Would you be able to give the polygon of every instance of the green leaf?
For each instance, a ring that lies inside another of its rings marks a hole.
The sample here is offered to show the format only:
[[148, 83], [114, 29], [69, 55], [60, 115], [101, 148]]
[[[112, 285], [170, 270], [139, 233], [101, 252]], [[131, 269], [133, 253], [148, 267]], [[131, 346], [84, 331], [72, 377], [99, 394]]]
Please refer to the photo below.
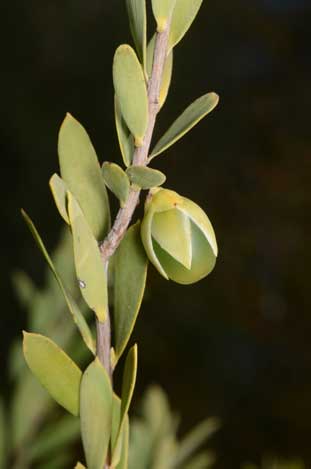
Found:
[[[161, 109], [165, 102], [167, 97], [171, 81], [172, 76], [173, 64], [173, 48], [168, 54], [165, 61], [160, 89], [158, 100], [159, 100], [159, 109]], [[155, 41], [156, 36], [154, 35], [151, 39], [148, 44], [147, 51], [147, 73], [150, 78], [152, 71], [154, 53]]]
[[157, 28], [158, 32], [161, 32], [165, 30], [167, 23], [167, 21], [170, 17], [173, 10], [175, 6], [175, 1], [177, 0], [152, 0], [152, 5], [153, 13], [157, 23]]
[[104, 368], [96, 357], [83, 374], [80, 391], [80, 408], [81, 430], [82, 440], [86, 458], [88, 469], [98, 469], [103, 468], [105, 463], [111, 434], [112, 416], [112, 387], [108, 376]]
[[145, 66], [146, 60], [146, 45], [147, 27], [146, 8], [146, 4], [145, 0], [126, 0], [126, 2], [130, 24], [130, 28], [136, 49], [139, 58], [144, 67]]
[[158, 142], [152, 151], [150, 156], [150, 160], [170, 147], [188, 132], [202, 119], [208, 114], [217, 106], [219, 99], [218, 94], [211, 92], [197, 99], [189, 106], [186, 109], [176, 120]]
[[130, 179], [131, 183], [143, 189], [148, 189], [162, 185], [166, 181], [166, 177], [161, 171], [153, 169], [148, 167], [140, 166], [130, 166], [126, 171], [126, 173]]
[[66, 444], [67, 446], [76, 440], [80, 432], [80, 423], [78, 419], [70, 415], [66, 415], [57, 421], [49, 424], [46, 428], [39, 432], [35, 439], [33, 441], [28, 453], [32, 461], [33, 462], [45, 457], [53, 452], [60, 451]]
[[67, 198], [66, 194], [68, 189], [66, 185], [62, 179], [55, 172], [50, 179], [49, 183], [52, 194], [56, 205], [60, 214], [66, 223], [69, 224], [69, 220], [67, 210]]
[[120, 415], [120, 422], [118, 431], [112, 451], [112, 455], [118, 446], [121, 436], [126, 417], [128, 413], [132, 398], [135, 386], [137, 373], [137, 343], [129, 351], [126, 360], [124, 368], [122, 384], [122, 393]]
[[113, 282], [114, 286], [113, 293], [113, 309], [114, 321], [115, 345], [116, 361], [120, 358], [127, 344], [135, 324], [142, 300], [146, 282], [147, 269], [148, 261], [140, 239], [140, 223], [137, 223], [130, 227], [120, 245], [113, 256], [113, 275], [114, 277]]
[[210, 418], [204, 421], [199, 424], [184, 437], [179, 446], [177, 455], [174, 461], [173, 467], [177, 469], [196, 451], [202, 445], [208, 440], [210, 436], [214, 433], [220, 428], [220, 424], [218, 420]]
[[134, 142], [133, 137], [128, 128], [122, 116], [119, 103], [117, 98], [115, 95], [115, 120], [118, 139], [123, 161], [126, 167], [130, 166], [132, 162], [133, 158], [134, 150]]
[[78, 201], [90, 227], [96, 239], [103, 239], [106, 235], [110, 227], [110, 213], [108, 197], [105, 186], [103, 183], [101, 171], [94, 148], [87, 133], [80, 123], [68, 113], [60, 129], [58, 145], [59, 159], [62, 178], [68, 189]]
[[113, 413], [112, 420], [111, 443], [111, 447], [114, 449], [111, 460], [111, 466], [120, 469], [128, 469], [127, 463], [128, 457], [128, 448], [129, 426], [129, 422], [128, 415], [126, 415], [119, 439], [118, 440], [120, 426], [121, 406], [121, 401], [115, 393], [113, 396]]
[[124, 207], [128, 197], [130, 189], [130, 183], [127, 175], [120, 166], [115, 163], [105, 162], [102, 167], [103, 175], [106, 186], [113, 192], [115, 196], [119, 199], [121, 207]]
[[141, 66], [133, 49], [128, 45], [120, 45], [116, 51], [113, 63], [113, 78], [115, 91], [120, 107], [122, 115], [128, 127], [135, 139], [135, 146], [141, 146], [148, 124], [148, 101], [147, 90], [143, 71]]
[[38, 334], [24, 332], [23, 348], [25, 359], [30, 369], [40, 382], [47, 390], [52, 397], [62, 406], [76, 417], [79, 413], [79, 390], [82, 373], [78, 367], [69, 357], [66, 353], [62, 350], [52, 341], [46, 337]]
[[183, 37], [186, 33], [190, 27], [196, 16], [202, 4], [203, 0], [176, 0], [176, 2], [172, 17], [170, 32], [169, 45], [169, 49], [174, 48], [177, 44]]
[[100, 321], [104, 322], [106, 318], [108, 301], [107, 294], [107, 282], [106, 275], [98, 246], [95, 238], [92, 233], [90, 228], [77, 202], [74, 198], [71, 193], [68, 193], [68, 207], [69, 217], [72, 229], [74, 251], [74, 255], [76, 271], [81, 293], [89, 307], [93, 310]]
[[76, 303], [69, 292], [65, 287], [61, 278], [56, 270], [52, 261], [35, 226], [30, 218], [24, 210], [21, 211], [23, 217], [27, 224], [29, 229], [53, 274], [62, 292], [66, 302], [69, 310], [72, 316], [74, 321], [77, 326], [86, 345], [95, 356], [96, 349], [93, 337], [88, 325], [84, 317], [81, 312]]
[[126, 416], [123, 427], [121, 438], [121, 451], [120, 460], [117, 466], [116, 465], [116, 469], [128, 469], [129, 446], [129, 420], [128, 416]]
[[84, 465], [79, 462], [78, 462], [75, 467], [74, 469], [87, 469]]

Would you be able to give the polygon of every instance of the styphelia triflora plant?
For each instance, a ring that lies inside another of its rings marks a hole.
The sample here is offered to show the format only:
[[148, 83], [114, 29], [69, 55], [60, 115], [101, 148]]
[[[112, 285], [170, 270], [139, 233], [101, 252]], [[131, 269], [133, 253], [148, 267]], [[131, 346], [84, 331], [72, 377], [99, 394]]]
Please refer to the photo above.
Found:
[[[126, 0], [136, 52], [129, 44], [117, 47], [113, 62], [113, 80], [115, 92], [115, 111], [116, 129], [125, 170], [115, 163], [106, 162], [100, 167], [94, 148], [84, 127], [68, 113], [59, 132], [58, 151], [61, 177], [54, 173], [49, 184], [59, 212], [71, 230], [76, 274], [82, 297], [95, 315], [96, 327], [96, 338], [55, 268], [33, 223], [24, 211], [23, 215], [56, 279], [65, 298], [68, 308], [84, 342], [95, 358], [83, 372], [60, 347], [48, 338], [38, 334], [24, 332], [24, 355], [30, 369], [55, 400], [69, 412], [80, 418], [81, 435], [88, 469], [128, 468], [129, 409], [135, 385], [137, 365], [137, 344], [130, 348], [125, 361], [121, 397], [117, 396], [113, 388], [113, 373], [129, 341], [141, 303], [145, 287], [148, 261], [149, 259], [162, 276], [182, 284], [190, 284], [204, 278], [214, 267], [217, 255], [217, 244], [213, 228], [205, 212], [195, 203], [171, 190], [160, 187], [167, 180], [163, 173], [149, 166], [153, 159], [167, 150], [217, 105], [219, 96], [210, 92], [192, 103], [171, 126], [150, 152], [150, 146], [157, 115], [165, 101], [171, 81], [174, 50], [195, 19], [203, 0], [152, 0], [152, 9], [156, 24], [156, 32], [147, 45], [146, 0]], [[143, 190], [149, 190], [146, 200], [143, 220], [129, 226]], [[115, 220], [111, 223], [107, 188], [118, 198], [120, 207]], [[111, 339], [111, 321], [115, 335]], [[112, 304], [112, 318], [108, 306]]]

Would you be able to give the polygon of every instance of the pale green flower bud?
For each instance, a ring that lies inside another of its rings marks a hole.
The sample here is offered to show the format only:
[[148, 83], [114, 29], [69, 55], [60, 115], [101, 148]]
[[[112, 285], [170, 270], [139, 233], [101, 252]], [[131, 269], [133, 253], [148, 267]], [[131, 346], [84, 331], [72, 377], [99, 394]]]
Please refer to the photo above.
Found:
[[217, 244], [214, 231], [209, 219], [205, 213], [197, 204], [173, 191], [161, 188], [157, 188], [152, 190], [146, 202], [145, 213], [141, 226], [141, 233], [142, 241], [149, 259], [160, 273], [167, 279], [171, 279], [180, 284], [190, 284], [198, 281], [206, 276], [213, 270], [218, 252]]

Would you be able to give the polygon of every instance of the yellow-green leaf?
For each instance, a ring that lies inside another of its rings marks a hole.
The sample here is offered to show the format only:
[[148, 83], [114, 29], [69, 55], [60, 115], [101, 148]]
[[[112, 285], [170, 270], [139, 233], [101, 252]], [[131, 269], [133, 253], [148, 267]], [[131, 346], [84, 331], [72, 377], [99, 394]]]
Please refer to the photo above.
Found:
[[131, 183], [143, 189], [148, 189], [162, 185], [166, 181], [166, 177], [161, 171], [153, 169], [148, 167], [140, 166], [130, 166], [126, 171], [126, 173], [130, 179]]
[[126, 0], [126, 3], [128, 12], [130, 27], [132, 35], [138, 56], [142, 64], [145, 66], [146, 60], [146, 43], [147, 29], [146, 6], [146, 0]]
[[137, 223], [130, 227], [113, 257], [113, 272], [114, 278], [113, 283], [114, 287], [113, 292], [113, 305], [115, 344], [116, 361], [120, 358], [127, 344], [135, 324], [142, 300], [146, 282], [148, 260], [142, 245], [140, 235], [140, 223]]
[[117, 464], [116, 469], [128, 469], [129, 446], [129, 419], [127, 415], [126, 415], [121, 435], [121, 451], [119, 463]]
[[115, 95], [115, 120], [118, 139], [123, 161], [126, 167], [130, 166], [132, 162], [133, 158], [134, 150], [134, 142], [133, 137], [128, 128], [122, 116], [119, 103], [117, 98]]
[[68, 192], [68, 210], [70, 222], [72, 229], [74, 251], [75, 267], [81, 293], [89, 307], [93, 310], [100, 321], [104, 322], [106, 318], [108, 301], [107, 294], [107, 282], [106, 275], [98, 246], [96, 241], [78, 203], [70, 192]]
[[62, 292], [69, 310], [75, 323], [77, 326], [86, 345], [95, 356], [95, 343], [92, 334], [88, 325], [85, 319], [78, 306], [67, 289], [65, 288], [64, 284], [53, 263], [35, 226], [30, 218], [24, 210], [22, 210], [22, 215], [39, 248], [52, 272]]
[[68, 113], [59, 132], [58, 148], [61, 176], [67, 187], [77, 200], [96, 239], [103, 239], [107, 233], [110, 227], [110, 216], [109, 203], [106, 189], [103, 183], [100, 166], [93, 146], [87, 133], [80, 123]]
[[170, 32], [169, 44], [169, 48], [175, 47], [177, 44], [183, 37], [186, 33], [190, 27], [196, 16], [202, 4], [203, 0], [176, 0], [175, 7], [173, 12], [172, 17]]
[[161, 32], [166, 28], [167, 22], [174, 8], [176, 0], [152, 0], [152, 5], [153, 13], [157, 23], [157, 29], [160, 33]]
[[122, 384], [122, 392], [120, 414], [120, 421], [118, 430], [114, 445], [112, 451], [112, 455], [118, 447], [122, 434], [122, 432], [131, 402], [135, 386], [137, 373], [137, 344], [135, 344], [129, 351], [126, 359], [124, 368]]
[[79, 462], [78, 462], [75, 467], [74, 469], [87, 469], [84, 465]]
[[60, 214], [66, 223], [69, 224], [69, 220], [67, 210], [67, 198], [66, 193], [68, 189], [66, 185], [62, 179], [55, 173], [50, 179], [49, 183], [54, 200]]
[[[165, 61], [160, 89], [158, 100], [159, 100], [159, 108], [161, 109], [165, 102], [167, 97], [171, 81], [172, 76], [173, 64], [173, 48], [168, 54]], [[154, 53], [155, 41], [155, 34], [151, 39], [148, 44], [147, 51], [147, 73], [150, 78], [152, 71]]]
[[206, 94], [196, 100], [181, 114], [157, 143], [150, 156], [150, 160], [170, 147], [188, 132], [202, 119], [208, 114], [217, 106], [219, 99], [218, 95], [213, 92]]
[[115, 393], [113, 396], [113, 414], [112, 419], [111, 442], [111, 447], [114, 448], [111, 458], [111, 466], [117, 469], [128, 469], [127, 463], [128, 459], [128, 455], [129, 423], [128, 415], [126, 415], [120, 437], [117, 443], [117, 439], [119, 435], [120, 422], [121, 410], [121, 401]]
[[84, 450], [88, 469], [99, 469], [103, 468], [106, 460], [111, 433], [112, 417], [112, 387], [108, 376], [104, 368], [97, 358], [89, 365], [82, 377], [80, 392], [80, 409], [81, 433]]
[[76, 364], [71, 360], [67, 354], [48, 338], [42, 335], [24, 332], [23, 348], [25, 359], [30, 369], [40, 382], [47, 390], [52, 397], [62, 406], [76, 417], [79, 413], [79, 390], [82, 373]]
[[121, 207], [124, 207], [128, 197], [130, 188], [130, 184], [129, 179], [127, 175], [123, 169], [118, 165], [114, 163], [109, 162], [105, 162], [102, 167], [103, 175], [106, 186], [113, 192], [115, 196], [119, 199]]
[[128, 45], [120, 45], [116, 51], [113, 63], [113, 78], [115, 91], [120, 107], [122, 115], [128, 127], [135, 139], [135, 146], [141, 146], [148, 124], [148, 101], [147, 90], [143, 70], [133, 49]]

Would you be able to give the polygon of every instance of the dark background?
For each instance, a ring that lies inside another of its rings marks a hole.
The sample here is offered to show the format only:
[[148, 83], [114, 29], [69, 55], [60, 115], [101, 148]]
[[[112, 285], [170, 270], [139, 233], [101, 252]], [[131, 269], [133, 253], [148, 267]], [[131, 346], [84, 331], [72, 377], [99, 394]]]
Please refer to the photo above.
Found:
[[[139, 383], [136, 400], [149, 382], [158, 382], [165, 388], [174, 408], [183, 414], [184, 430], [209, 414], [222, 417], [223, 427], [212, 443], [219, 456], [218, 468], [238, 468], [243, 460], [256, 460], [264, 453], [301, 456], [311, 468], [311, 310], [310, 306], [311, 156], [310, 120], [311, 98], [311, 68], [310, 39], [311, 5], [309, 0], [207, 0], [191, 30], [175, 51], [175, 64], [171, 92], [158, 121], [158, 136], [191, 101], [207, 91], [217, 91], [221, 98], [219, 107], [182, 140], [153, 163], [168, 176], [167, 186], [196, 201], [208, 212], [216, 231], [220, 252], [216, 269], [208, 278], [193, 286], [183, 287], [163, 279], [151, 268], [149, 272], [150, 287], [135, 332], [140, 348]], [[9, 274], [16, 268], [24, 268], [40, 283], [44, 265], [20, 217], [19, 207], [26, 207], [51, 249], [56, 244], [61, 224], [48, 190], [48, 179], [58, 168], [56, 146], [58, 129], [66, 111], [70, 111], [88, 129], [101, 160], [120, 161], [114, 127], [111, 64], [115, 48], [121, 43], [130, 41], [124, 1], [86, 0], [3, 0], [1, 6], [1, 101], [0, 124], [1, 168], [1, 263], [2, 325], [0, 346], [2, 371], [9, 344], [25, 324], [25, 317], [12, 292]], [[7, 386], [4, 370], [1, 374], [2, 387]]]

